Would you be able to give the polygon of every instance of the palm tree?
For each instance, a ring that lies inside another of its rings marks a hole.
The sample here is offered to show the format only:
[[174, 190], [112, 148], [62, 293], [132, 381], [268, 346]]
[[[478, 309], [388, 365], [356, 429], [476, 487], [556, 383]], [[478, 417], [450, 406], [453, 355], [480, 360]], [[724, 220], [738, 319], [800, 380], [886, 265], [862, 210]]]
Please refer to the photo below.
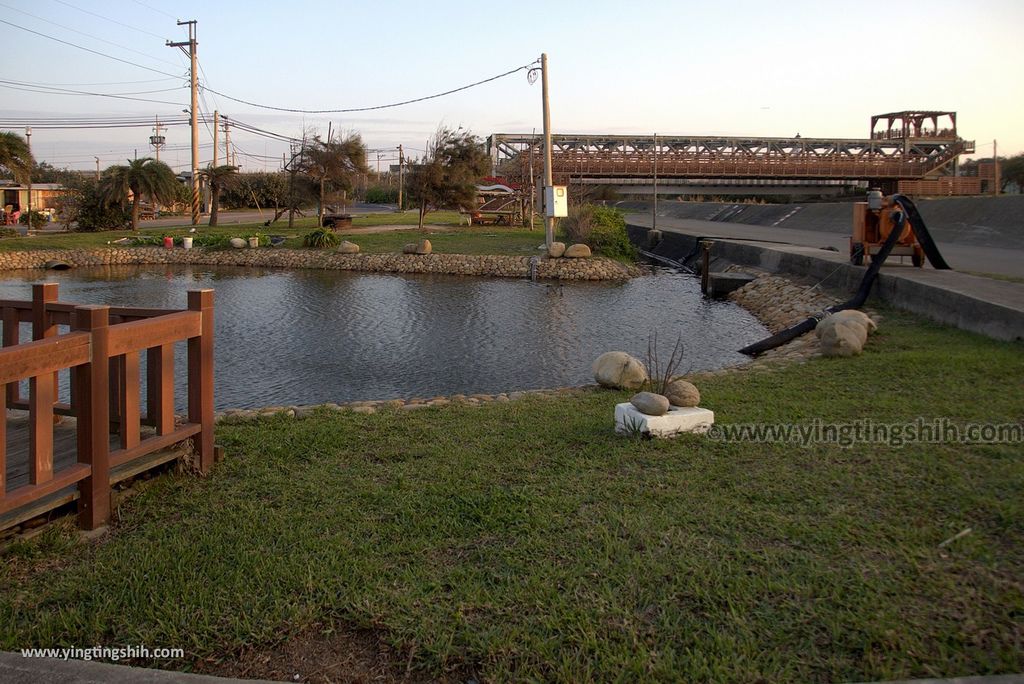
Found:
[[27, 181], [34, 166], [34, 161], [29, 147], [25, 139], [13, 132], [0, 131], [0, 168], [12, 174], [15, 180], [20, 183]]
[[211, 192], [211, 199], [209, 221], [209, 226], [217, 226], [219, 201], [221, 191], [235, 187], [239, 183], [238, 167], [230, 165], [221, 165], [215, 167], [211, 166], [201, 172], [209, 184]]
[[139, 208], [142, 196], [146, 195], [159, 204], [171, 204], [175, 199], [178, 182], [169, 166], [152, 158], [147, 157], [128, 161], [128, 165], [119, 165], [108, 167], [100, 181], [100, 191], [103, 201], [108, 205], [117, 203], [124, 204], [127, 200], [130, 192], [132, 196], [131, 219], [131, 230], [138, 230]]

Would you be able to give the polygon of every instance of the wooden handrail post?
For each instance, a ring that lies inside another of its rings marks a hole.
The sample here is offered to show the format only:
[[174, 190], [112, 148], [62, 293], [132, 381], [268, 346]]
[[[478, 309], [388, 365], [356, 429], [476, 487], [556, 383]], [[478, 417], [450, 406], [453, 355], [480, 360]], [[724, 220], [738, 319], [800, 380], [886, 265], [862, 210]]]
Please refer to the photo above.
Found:
[[109, 452], [109, 370], [108, 361], [109, 306], [82, 306], [75, 309], [74, 329], [88, 331], [91, 335], [91, 361], [87, 364], [77, 366], [74, 371], [76, 376], [74, 403], [77, 409], [77, 442], [78, 462], [90, 465], [90, 476], [79, 483], [79, 522], [81, 527], [91, 530], [107, 523], [110, 513]]
[[57, 327], [50, 324], [50, 317], [46, 310], [46, 304], [57, 301], [59, 287], [58, 283], [44, 283], [32, 285], [32, 339], [37, 340], [57, 335]]
[[189, 310], [202, 312], [201, 336], [189, 338], [187, 343], [188, 369], [188, 422], [201, 424], [201, 431], [194, 440], [196, 456], [200, 473], [208, 473], [213, 464], [214, 400], [214, 369], [213, 342], [214, 320], [213, 315], [214, 293], [212, 289], [188, 291], [188, 306]]

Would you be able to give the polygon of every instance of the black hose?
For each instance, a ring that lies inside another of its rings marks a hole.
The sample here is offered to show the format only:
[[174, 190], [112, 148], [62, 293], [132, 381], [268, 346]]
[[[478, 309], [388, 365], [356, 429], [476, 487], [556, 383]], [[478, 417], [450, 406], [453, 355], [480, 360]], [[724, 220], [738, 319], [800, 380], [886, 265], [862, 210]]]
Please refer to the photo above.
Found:
[[754, 356], [782, 345], [814, 329], [825, 314], [833, 313], [846, 309], [856, 309], [861, 307], [867, 298], [881, 267], [902, 233], [906, 215], [899, 211], [895, 218], [896, 225], [887, 237], [880, 251], [872, 258], [869, 266], [854, 297], [843, 303], [826, 308], [820, 316], [813, 316], [770, 337], [743, 348], [738, 351], [747, 355]]
[[941, 255], [921, 216], [912, 200], [904, 195], [897, 194], [893, 196], [893, 201], [901, 207], [917, 240], [920, 244], [929, 262], [936, 270], [946, 270], [951, 268]]

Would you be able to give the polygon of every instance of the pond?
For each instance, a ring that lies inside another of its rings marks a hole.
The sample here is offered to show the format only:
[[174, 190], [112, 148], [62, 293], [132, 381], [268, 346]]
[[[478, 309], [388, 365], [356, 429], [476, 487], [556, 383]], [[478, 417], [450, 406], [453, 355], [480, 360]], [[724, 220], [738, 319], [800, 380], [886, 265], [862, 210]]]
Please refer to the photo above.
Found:
[[[607, 350], [623, 350], [643, 359], [650, 333], [657, 329], [662, 357], [667, 357], [680, 334], [686, 348], [683, 370], [711, 370], [746, 359], [734, 351], [769, 334], [750, 313], [732, 303], [704, 300], [694, 277], [663, 270], [622, 283], [564, 283], [444, 276], [373, 274], [340, 271], [292, 270], [189, 266], [118, 266], [74, 269], [66, 272], [8, 271], [0, 279], [0, 299], [31, 299], [30, 283], [59, 281], [61, 302], [184, 309], [188, 289], [215, 288], [215, 401], [217, 409], [500, 392], [592, 383], [592, 360]], [[183, 380], [178, 379], [178, 406], [184, 406]], [[181, 379], [185, 363], [182, 348], [176, 366]]]

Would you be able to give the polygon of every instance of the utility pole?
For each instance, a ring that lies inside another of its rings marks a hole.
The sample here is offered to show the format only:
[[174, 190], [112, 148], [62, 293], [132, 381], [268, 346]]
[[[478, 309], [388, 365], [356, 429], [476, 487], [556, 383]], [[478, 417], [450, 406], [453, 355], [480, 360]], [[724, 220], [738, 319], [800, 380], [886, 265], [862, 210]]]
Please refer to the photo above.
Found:
[[98, 156], [94, 156], [95, 161], [96, 165], [96, 171], [95, 178], [96, 176], [96, 181], [99, 182], [100, 178], [100, 160]]
[[1000, 192], [1000, 180], [1001, 182], [999, 164], [997, 152], [997, 141], [993, 139], [993, 159], [994, 185], [993, 194], [997, 196]]
[[214, 114], [213, 143], [213, 154], [212, 165], [215, 169], [218, 165], [218, 150], [219, 116], [219, 112], [215, 109]]
[[[32, 229], [32, 189], [31, 166], [27, 181], [27, 221], [28, 229]], [[32, 130], [30, 126], [26, 126], [25, 132], [27, 145], [30, 155], [30, 164], [34, 164], [31, 155], [31, 140]]]
[[197, 58], [197, 20], [182, 21], [178, 20], [177, 25], [189, 25], [189, 39], [187, 43], [166, 41], [168, 47], [188, 48], [186, 54], [190, 56], [191, 116], [191, 146], [192, 157], [191, 161], [192, 199], [191, 205], [192, 225], [199, 225], [199, 204], [200, 198], [198, 169], [199, 157], [198, 123]]
[[229, 165], [233, 165], [232, 155], [230, 145], [230, 134], [228, 116], [223, 116], [224, 121], [225, 147], [225, 163]]
[[161, 131], [166, 129], [166, 127], [161, 125], [159, 121], [159, 116], [157, 115], [155, 119], [154, 135], [150, 137], [150, 143], [155, 149], [156, 161], [160, 162], [160, 150], [165, 142], [165, 138], [161, 135]]
[[404, 174], [404, 156], [403, 147], [400, 143], [398, 147], [399, 155], [399, 180], [398, 203], [399, 212], [403, 210]]
[[656, 133], [654, 134], [653, 163], [653, 197], [652, 224], [652, 230], [657, 230], [657, 225], [658, 183], [657, 167], [658, 157], [658, 137]]
[[[553, 187], [552, 158], [550, 119], [547, 56], [544, 52], [541, 57], [542, 84], [543, 123], [544, 145], [544, 174], [545, 196], [548, 188]], [[545, 231], [545, 244], [549, 250], [554, 240], [554, 218], [550, 215], [552, 208], [545, 207], [544, 215]]]

